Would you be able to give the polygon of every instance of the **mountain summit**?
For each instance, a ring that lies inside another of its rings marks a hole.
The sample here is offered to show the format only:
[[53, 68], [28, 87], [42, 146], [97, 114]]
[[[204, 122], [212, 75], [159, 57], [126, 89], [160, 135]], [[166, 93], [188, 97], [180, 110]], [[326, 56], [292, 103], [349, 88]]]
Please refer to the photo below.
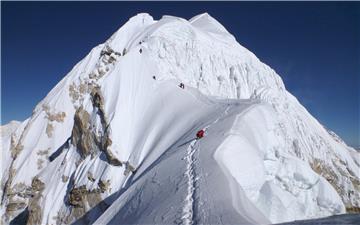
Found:
[[13, 122], [1, 128], [2, 146], [1, 217], [4, 223], [52, 224], [122, 224], [264, 224], [321, 217], [360, 210], [360, 155], [332, 132], [324, 128], [286, 89], [279, 75], [238, 42], [220, 23], [206, 13], [188, 20], [166, 15], [156, 22], [150, 15], [143, 13], [132, 18], [117, 31], [103, 44], [97, 46], [66, 75], [34, 109], [31, 117], [21, 123]]

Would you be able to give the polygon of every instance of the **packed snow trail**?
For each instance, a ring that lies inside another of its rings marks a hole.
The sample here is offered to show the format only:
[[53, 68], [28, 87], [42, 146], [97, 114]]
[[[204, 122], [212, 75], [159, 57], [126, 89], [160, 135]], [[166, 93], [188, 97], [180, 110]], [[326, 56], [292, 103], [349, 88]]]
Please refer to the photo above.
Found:
[[186, 159], [186, 170], [184, 174], [187, 180], [187, 194], [185, 200], [183, 211], [183, 216], [181, 217], [182, 221], [182, 224], [189, 225], [193, 224], [194, 210], [194, 194], [196, 187], [196, 179], [197, 179], [194, 167], [195, 160], [195, 152], [199, 149], [196, 146], [198, 140], [196, 139], [192, 141], [187, 149], [186, 154], [185, 161]]
[[[185, 202], [183, 210], [182, 222], [181, 224], [189, 225], [194, 224], [195, 212], [196, 208], [195, 204], [197, 204], [195, 197], [197, 191], [196, 189], [200, 186], [195, 182], [202, 177], [202, 174], [196, 174], [196, 162], [199, 160], [196, 154], [200, 149], [200, 144], [201, 138], [194, 138], [189, 145], [186, 151], [186, 158], [185, 156], [186, 164], [186, 170], [184, 174], [187, 180], [187, 194], [185, 198]], [[222, 118], [227, 115], [230, 106], [228, 105], [224, 111], [217, 119], [203, 129], [206, 132], [214, 124], [218, 122]]]

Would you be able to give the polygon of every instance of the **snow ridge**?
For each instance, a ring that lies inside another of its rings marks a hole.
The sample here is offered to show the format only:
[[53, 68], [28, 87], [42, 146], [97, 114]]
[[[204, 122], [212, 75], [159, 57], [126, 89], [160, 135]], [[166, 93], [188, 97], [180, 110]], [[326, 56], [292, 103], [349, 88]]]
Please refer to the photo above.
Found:
[[[196, 157], [200, 157], [194, 153], [201, 151], [200, 150], [200, 139], [196, 138], [190, 143], [186, 151], [186, 158], [185, 156], [186, 164], [186, 170], [184, 174], [186, 178], [187, 182], [187, 194], [185, 198], [185, 204], [183, 209], [182, 224], [190, 225], [194, 223], [195, 215], [194, 215], [196, 208], [195, 203], [196, 205], [196, 190], [198, 186], [196, 182], [199, 180], [202, 175], [198, 175], [196, 172], [196, 163], [199, 159]], [[230, 106], [227, 106], [225, 110], [209, 125], [202, 129], [205, 133], [210, 127], [218, 122], [222, 118], [227, 115], [229, 110]]]

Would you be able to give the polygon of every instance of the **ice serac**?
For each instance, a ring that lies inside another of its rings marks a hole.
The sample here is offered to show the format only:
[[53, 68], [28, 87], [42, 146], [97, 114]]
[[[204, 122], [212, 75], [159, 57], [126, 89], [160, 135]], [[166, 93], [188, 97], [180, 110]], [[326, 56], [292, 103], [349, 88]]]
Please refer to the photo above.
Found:
[[[219, 22], [206, 13], [187, 20], [167, 15], [156, 22], [150, 15], [143, 13], [132, 18], [104, 43], [96, 47], [65, 76], [35, 108], [31, 117], [22, 123], [13, 123], [1, 128], [2, 147], [1, 212], [3, 222], [38, 224], [106, 224], [149, 224], [264, 224], [320, 217], [360, 210], [360, 154], [344, 143], [337, 135], [323, 127], [286, 89], [279, 75], [238, 42]], [[207, 133], [203, 139], [195, 139], [195, 133], [202, 128]], [[181, 82], [186, 88], [179, 88]]]

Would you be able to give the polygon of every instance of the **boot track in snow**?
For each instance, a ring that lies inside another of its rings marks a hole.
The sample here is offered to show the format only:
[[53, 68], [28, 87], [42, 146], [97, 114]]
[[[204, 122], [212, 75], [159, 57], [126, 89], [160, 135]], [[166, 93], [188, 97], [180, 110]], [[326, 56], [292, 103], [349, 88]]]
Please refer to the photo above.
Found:
[[193, 223], [194, 213], [194, 201], [196, 185], [196, 181], [197, 179], [195, 170], [194, 166], [196, 158], [195, 153], [198, 150], [197, 145], [197, 139], [196, 139], [192, 141], [187, 149], [186, 154], [187, 154], [185, 158], [186, 162], [186, 170], [184, 174], [187, 180], [187, 194], [185, 199], [185, 203], [182, 214], [183, 214], [181, 218], [182, 219], [182, 223], [180, 224], [184, 224], [189, 225]]
[[[190, 144], [186, 151], [186, 158], [185, 156], [186, 163], [186, 170], [184, 176], [187, 181], [187, 192], [185, 200], [185, 204], [182, 211], [181, 224], [189, 225], [194, 224], [195, 215], [195, 197], [196, 193], [197, 181], [200, 176], [196, 172], [195, 164], [197, 160], [195, 153], [200, 151], [199, 143], [197, 142], [201, 139], [193, 139]], [[211, 126], [219, 121], [223, 117], [228, 113], [229, 105], [220, 116], [214, 121], [209, 125], [204, 128], [205, 131]]]

